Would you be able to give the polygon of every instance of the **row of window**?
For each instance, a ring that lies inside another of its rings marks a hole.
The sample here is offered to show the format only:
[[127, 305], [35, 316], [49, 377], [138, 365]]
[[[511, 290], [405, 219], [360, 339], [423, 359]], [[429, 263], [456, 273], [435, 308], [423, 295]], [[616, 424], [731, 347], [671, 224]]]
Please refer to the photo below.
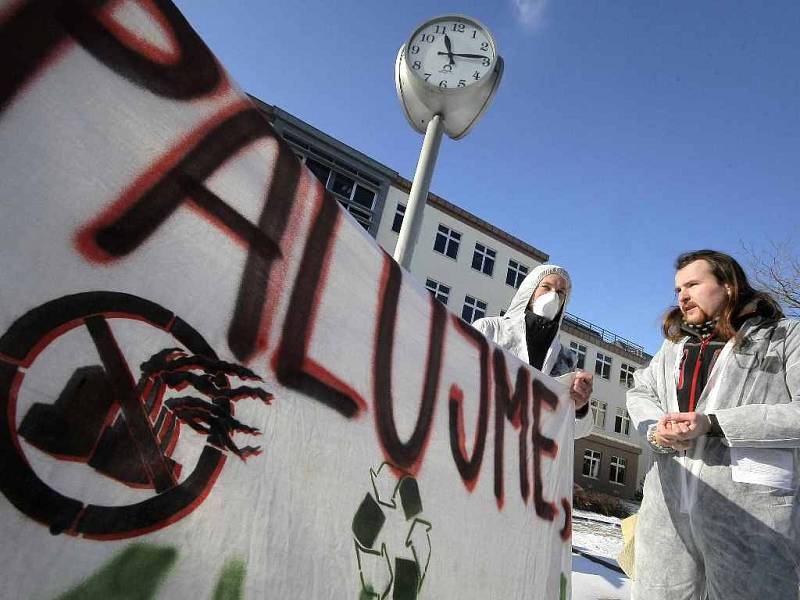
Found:
[[[596, 399], [592, 397], [590, 404], [593, 424], [600, 429], [605, 429], [605, 424], [607, 409], [607, 403]], [[614, 432], [626, 435], [630, 435], [630, 429], [631, 419], [626, 409], [620, 407], [616, 409], [614, 425]]]
[[[590, 449], [586, 449], [584, 453], [582, 474], [587, 477], [598, 479], [600, 474], [600, 470], [602, 459], [602, 452]], [[610, 460], [609, 469], [609, 481], [618, 484], [625, 484], [625, 479], [627, 462], [625, 458], [612, 455]]]
[[[466, 294], [460, 317], [469, 323], [486, 316], [487, 308], [487, 303]], [[451, 289], [451, 287], [429, 278], [426, 281], [426, 289], [438, 300], [447, 306]]]
[[369, 229], [372, 222], [374, 205], [377, 192], [363, 183], [329, 165], [295, 150], [296, 154], [322, 184], [328, 190], [334, 194], [339, 202], [346, 208], [365, 229]]
[[[434, 244], [433, 250], [457, 261], [462, 237], [461, 233], [439, 223]], [[497, 251], [480, 242], [475, 242], [471, 266], [475, 270], [492, 277], [497, 256]], [[506, 284], [517, 289], [529, 271], [529, 267], [513, 259], [509, 259], [506, 277]], [[399, 233], [401, 228], [406, 209], [406, 205], [398, 204], [392, 225], [392, 231]]]
[[[598, 351], [596, 355], [595, 367], [594, 372], [602, 378], [607, 380], [611, 380], [611, 371], [613, 360], [611, 356]], [[621, 363], [619, 378], [619, 383], [629, 388], [633, 386], [633, 374], [637, 366], [625, 363]], [[588, 349], [585, 345], [572, 341], [569, 346], [577, 354], [577, 368], [581, 369], [585, 369], [586, 356]]]

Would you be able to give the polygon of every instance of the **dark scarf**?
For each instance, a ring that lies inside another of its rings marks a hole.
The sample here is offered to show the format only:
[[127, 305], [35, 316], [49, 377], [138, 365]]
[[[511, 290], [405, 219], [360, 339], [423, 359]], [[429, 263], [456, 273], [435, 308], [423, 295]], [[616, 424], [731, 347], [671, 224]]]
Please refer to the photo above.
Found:
[[525, 313], [526, 339], [528, 352], [529, 364], [535, 368], [541, 370], [547, 352], [559, 329], [559, 321], [558, 317], [552, 320], [548, 320], [526, 309]]
[[[679, 408], [681, 412], [693, 411], [697, 410], [697, 403], [707, 383], [714, 365], [727, 341], [719, 339], [715, 330], [719, 318], [715, 318], [700, 324], [688, 324], [684, 319], [681, 330], [689, 335], [689, 339], [684, 343], [680, 366], [677, 393]], [[739, 330], [744, 322], [756, 314], [752, 311], [745, 310], [732, 323], [735, 329]]]
[[679, 372], [677, 387], [677, 396], [680, 412], [696, 411], [697, 402], [705, 387], [712, 368], [726, 342], [714, 339], [714, 330], [716, 326], [716, 320], [709, 320], [701, 324], [689, 324], [684, 320], [682, 324], [682, 330], [689, 335], [689, 339], [684, 343]]
[[682, 322], [682, 329], [690, 335], [702, 338], [713, 332], [719, 319], [715, 318], [707, 321], [701, 324], [688, 324], [684, 318]]

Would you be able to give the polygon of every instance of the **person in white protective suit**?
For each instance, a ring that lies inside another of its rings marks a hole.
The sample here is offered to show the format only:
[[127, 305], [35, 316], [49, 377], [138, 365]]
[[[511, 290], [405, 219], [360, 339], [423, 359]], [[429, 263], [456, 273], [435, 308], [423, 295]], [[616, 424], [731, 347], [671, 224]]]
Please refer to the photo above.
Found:
[[768, 294], [752, 289], [740, 265], [731, 256], [708, 249], [681, 255], [676, 262], [675, 286], [678, 304], [665, 316], [663, 329], [666, 339], [648, 366], [634, 373], [635, 386], [627, 392], [627, 407], [634, 424], [655, 452], [655, 461], [646, 477], [635, 537], [635, 580], [632, 586], [633, 600], [798, 600], [798, 563], [800, 555], [797, 495], [800, 440], [800, 320], [783, 318], [780, 307]]
[[[555, 377], [575, 371], [576, 357], [575, 352], [562, 346], [557, 335], [565, 314], [565, 308], [571, 292], [571, 280], [566, 270], [559, 266], [546, 264], [536, 267], [525, 278], [511, 301], [508, 309], [503, 316], [482, 318], [475, 321], [473, 326], [498, 345], [545, 374]], [[588, 404], [593, 385], [593, 374], [579, 371], [572, 382], [570, 392], [576, 411], [575, 438], [588, 435], [592, 427]]]

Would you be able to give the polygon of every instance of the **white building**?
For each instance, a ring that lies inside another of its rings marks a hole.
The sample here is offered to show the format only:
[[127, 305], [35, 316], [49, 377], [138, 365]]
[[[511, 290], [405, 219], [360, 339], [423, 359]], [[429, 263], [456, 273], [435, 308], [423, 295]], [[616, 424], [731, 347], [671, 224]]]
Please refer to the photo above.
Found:
[[560, 334], [562, 343], [573, 349], [578, 354], [578, 367], [594, 373], [594, 384], [591, 409], [594, 426], [590, 436], [575, 441], [575, 482], [585, 488], [599, 490], [630, 499], [642, 485], [644, 476], [652, 461], [652, 453], [633, 427], [625, 406], [625, 394], [633, 382], [632, 377], [633, 371], [647, 364], [651, 357], [640, 346], [573, 315], [568, 315]]
[[[449, 309], [469, 322], [481, 317], [502, 314], [523, 278], [533, 268], [550, 260], [547, 254], [438, 196], [431, 193], [428, 198], [410, 270]], [[579, 367], [596, 372], [592, 408], [595, 427], [591, 436], [575, 442], [575, 480], [581, 487], [597, 489], [630, 499], [640, 485], [651, 458], [642, 454], [642, 444], [625, 410], [625, 395], [633, 370], [648, 363], [651, 358], [642, 347], [568, 313], [561, 334], [561, 342], [579, 352]], [[278, 108], [252, 98], [264, 112], [276, 130], [294, 149], [307, 166], [390, 255], [394, 251], [412, 183], [396, 172]]]

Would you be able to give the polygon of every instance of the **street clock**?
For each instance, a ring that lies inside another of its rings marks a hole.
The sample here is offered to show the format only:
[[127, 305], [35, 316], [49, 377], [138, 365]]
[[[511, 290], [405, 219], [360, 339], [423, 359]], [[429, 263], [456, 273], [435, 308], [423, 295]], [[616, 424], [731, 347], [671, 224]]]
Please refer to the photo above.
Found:
[[410, 268], [443, 132], [456, 141], [466, 135], [486, 110], [499, 84], [503, 70], [503, 59], [498, 55], [495, 41], [488, 29], [475, 19], [455, 14], [433, 18], [419, 25], [398, 52], [395, 67], [395, 81], [397, 94], [407, 119], [413, 129], [425, 135], [393, 257], [403, 268]]
[[399, 50], [395, 69], [396, 89], [406, 117], [414, 129], [423, 134], [434, 115], [441, 115], [445, 133], [454, 140], [463, 137], [482, 115], [497, 89], [503, 70], [503, 59], [498, 55], [495, 40], [487, 28], [476, 20], [462, 15], [445, 15], [428, 20], [416, 28], [405, 44]]

